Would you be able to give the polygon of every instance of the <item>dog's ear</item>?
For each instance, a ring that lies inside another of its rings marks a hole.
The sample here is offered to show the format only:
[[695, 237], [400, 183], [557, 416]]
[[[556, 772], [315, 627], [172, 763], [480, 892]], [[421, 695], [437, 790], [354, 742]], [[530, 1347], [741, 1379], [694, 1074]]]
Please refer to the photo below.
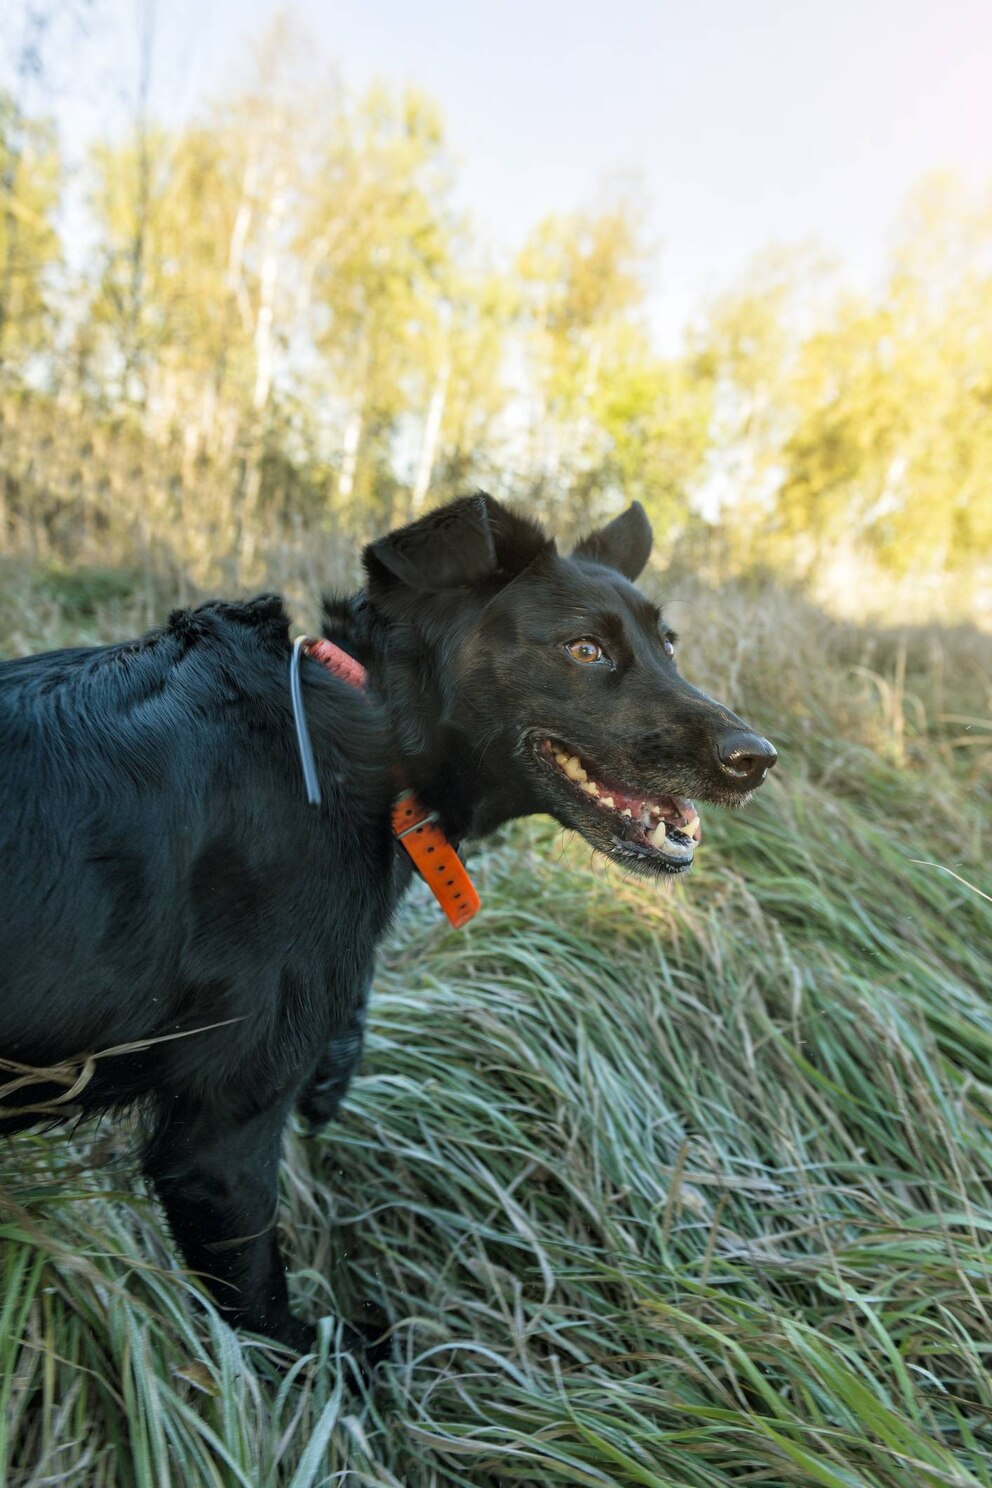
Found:
[[460, 498], [367, 546], [363, 555], [371, 593], [380, 592], [397, 583], [419, 593], [435, 593], [458, 586], [471, 585], [502, 574], [509, 578], [522, 571], [538, 554], [552, 546], [539, 526], [513, 513], [481, 491], [474, 496]]
[[538, 523], [504, 506], [493, 498], [484, 495], [497, 557], [497, 573], [508, 580], [517, 576], [540, 556], [555, 554], [555, 543]]
[[581, 540], [575, 548], [573, 556], [585, 557], [614, 568], [631, 580], [636, 580], [646, 564], [652, 548], [653, 538], [652, 528], [641, 503], [635, 500], [625, 512], [594, 533]]

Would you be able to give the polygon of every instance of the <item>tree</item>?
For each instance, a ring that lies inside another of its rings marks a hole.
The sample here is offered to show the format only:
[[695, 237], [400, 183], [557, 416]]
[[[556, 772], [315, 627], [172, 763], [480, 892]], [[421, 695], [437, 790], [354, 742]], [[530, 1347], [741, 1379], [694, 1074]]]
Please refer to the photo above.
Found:
[[644, 502], [662, 534], [672, 534], [687, 510], [690, 488], [705, 452], [709, 414], [709, 389], [698, 358], [668, 364], [653, 353], [646, 324], [646, 274], [651, 258], [638, 205], [622, 194], [598, 210], [548, 218], [538, 226], [518, 259], [529, 353], [533, 467], [536, 479], [568, 504], [575, 524], [589, 524], [604, 505], [637, 495]]
[[356, 501], [375, 507], [382, 518], [389, 519], [395, 500], [394, 444], [404, 411], [412, 406], [428, 410], [445, 366], [443, 340], [454, 222], [448, 199], [450, 174], [442, 127], [436, 110], [414, 90], [395, 96], [376, 86], [342, 117], [317, 166], [296, 248], [306, 268], [310, 302], [317, 311], [313, 339], [340, 398], [344, 420], [337, 497], [344, 508]]
[[782, 450], [783, 475], [776, 512], [783, 531], [816, 554], [854, 535], [884, 568], [901, 574], [963, 568], [992, 548], [992, 199], [972, 203], [947, 179], [928, 182], [911, 202], [882, 295], [875, 305], [847, 298], [839, 302], [829, 322], [804, 342], [791, 391], [796, 423]]
[[725, 497], [719, 508], [725, 556], [733, 569], [759, 564], [809, 578], [842, 565], [860, 578], [866, 562], [894, 575], [966, 569], [992, 552], [992, 198], [972, 202], [949, 180], [928, 182], [909, 204], [887, 277], [873, 296], [840, 291], [813, 252], [778, 251], [763, 257], [742, 285], [712, 306], [695, 347], [708, 362], [715, 389], [709, 480]]
[[55, 225], [60, 189], [60, 164], [54, 128], [49, 122], [27, 119], [11, 95], [0, 93], [0, 370], [12, 365], [23, 366], [25, 360], [44, 345], [49, 319], [49, 273], [60, 257], [60, 245]]

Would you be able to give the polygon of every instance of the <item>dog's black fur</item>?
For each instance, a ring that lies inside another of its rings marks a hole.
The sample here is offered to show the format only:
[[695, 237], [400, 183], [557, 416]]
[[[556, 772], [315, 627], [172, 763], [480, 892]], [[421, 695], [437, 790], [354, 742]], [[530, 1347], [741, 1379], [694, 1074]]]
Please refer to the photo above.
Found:
[[[317, 1122], [334, 1114], [358, 1059], [374, 953], [412, 871], [389, 828], [397, 765], [455, 842], [483, 835], [511, 817], [548, 811], [618, 861], [650, 873], [677, 869], [615, 814], [589, 800], [555, 765], [548, 739], [600, 764], [610, 779], [652, 794], [683, 792], [734, 805], [759, 782], [775, 753], [739, 720], [679, 677], [658, 613], [632, 585], [650, 551], [650, 528], [638, 505], [563, 558], [536, 525], [482, 495], [455, 502], [366, 549], [367, 591], [327, 606], [328, 634], [370, 669], [365, 697], [307, 658], [302, 665], [306, 707], [324, 801], [318, 810], [306, 803], [290, 710], [288, 620], [277, 596], [174, 613], [166, 627], [134, 643], [32, 656], [0, 666], [0, 1058], [41, 1068], [135, 1042], [145, 1047], [98, 1058], [74, 1105], [87, 1111], [142, 1103], [149, 1133], [144, 1161], [187, 1262], [206, 1280], [233, 1322], [304, 1349], [314, 1332], [292, 1314], [273, 1229], [281, 1133], [294, 1106]], [[39, 1104], [64, 1093], [57, 1083], [23, 1085], [7, 1099], [2, 1130], [36, 1124]], [[603, 655], [577, 660], [567, 644], [592, 636]]]

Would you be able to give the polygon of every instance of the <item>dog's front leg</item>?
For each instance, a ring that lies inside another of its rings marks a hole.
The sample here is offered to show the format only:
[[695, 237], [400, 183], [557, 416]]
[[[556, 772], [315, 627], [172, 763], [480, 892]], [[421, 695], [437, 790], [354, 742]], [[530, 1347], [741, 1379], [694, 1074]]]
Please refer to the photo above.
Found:
[[336, 1029], [328, 1039], [298, 1103], [300, 1113], [313, 1129], [319, 1129], [335, 1116], [361, 1057], [364, 1033], [364, 996], [361, 1006], [344, 1025]]
[[234, 1103], [215, 1099], [202, 1103], [183, 1097], [171, 1104], [146, 1153], [145, 1168], [164, 1206], [172, 1233], [190, 1267], [200, 1275], [233, 1326], [254, 1330], [304, 1353], [315, 1345], [316, 1329], [294, 1316], [289, 1307], [285, 1270], [275, 1236], [277, 1177], [282, 1132], [289, 1105], [288, 1099], [241, 1120], [233, 1112]]

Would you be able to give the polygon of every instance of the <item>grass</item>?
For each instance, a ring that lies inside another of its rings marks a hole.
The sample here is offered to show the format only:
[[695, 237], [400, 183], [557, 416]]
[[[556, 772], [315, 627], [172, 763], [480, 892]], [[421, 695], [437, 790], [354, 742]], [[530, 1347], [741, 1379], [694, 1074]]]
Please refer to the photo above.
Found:
[[[328, 1323], [318, 1361], [287, 1366], [272, 1347], [230, 1334], [177, 1265], [154, 1205], [134, 1178], [129, 1131], [107, 1125], [13, 1139], [0, 1155], [0, 1465], [4, 1484], [139, 1488], [502, 1485], [644, 1485], [648, 1488], [992, 1486], [992, 918], [990, 854], [992, 654], [974, 631], [860, 629], [830, 621], [792, 595], [685, 588], [675, 607], [689, 674], [733, 702], [784, 746], [781, 766], [746, 813], [706, 812], [698, 870], [673, 892], [626, 881], [541, 821], [517, 827], [475, 856], [485, 909], [465, 932], [448, 932], [424, 896], [413, 894], [381, 959], [366, 1057], [339, 1123], [317, 1138], [291, 1133], [284, 1166], [282, 1226], [301, 1308], [354, 1317], [369, 1297], [389, 1314], [393, 1355], [368, 1393], [345, 1385]], [[17, 646], [121, 634], [161, 601], [139, 578], [130, 593], [100, 570], [98, 604], [50, 570], [18, 574]]]

